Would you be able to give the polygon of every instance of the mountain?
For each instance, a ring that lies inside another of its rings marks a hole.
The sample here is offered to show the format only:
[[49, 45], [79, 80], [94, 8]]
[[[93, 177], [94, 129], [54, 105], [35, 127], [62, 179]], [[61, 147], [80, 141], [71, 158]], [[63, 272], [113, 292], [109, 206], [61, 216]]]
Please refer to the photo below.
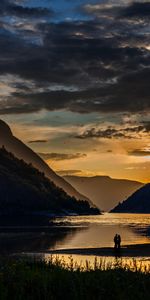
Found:
[[[89, 199], [83, 195], [82, 195], [77, 191], [67, 182], [61, 177], [56, 174], [42, 159], [41, 157], [40, 157], [33, 151], [21, 141], [14, 136], [13, 136], [12, 132], [10, 128], [4, 121], [0, 120], [0, 148], [4, 145], [7, 150], [14, 154], [17, 158], [22, 159], [26, 162], [28, 163], [32, 163], [34, 167], [38, 169], [42, 172], [52, 181], [59, 187], [63, 189], [66, 193], [77, 198], [78, 199], [91, 201]], [[91, 206], [93, 204], [90, 202]]]
[[58, 215], [61, 214], [65, 215], [72, 214], [84, 215], [87, 214], [98, 214], [99, 210], [96, 208], [91, 208], [89, 203], [87, 201], [79, 200], [77, 201], [74, 197], [68, 196], [66, 192], [59, 188], [52, 182], [47, 178], [45, 177], [44, 173], [40, 172], [30, 164], [25, 163], [23, 160], [20, 160], [10, 153], [3, 147], [0, 150], [0, 224], [2, 221], [2, 219], [8, 222], [13, 219], [18, 220], [24, 218], [26, 215], [26, 219], [30, 220], [29, 216], [39, 217], [42, 220], [49, 219], [52, 214]]
[[63, 178], [67, 181], [76, 189], [81, 193], [90, 198], [96, 206], [101, 208], [101, 209], [105, 211], [109, 211], [119, 202], [126, 198], [130, 195], [135, 191], [140, 188], [143, 184], [139, 182], [121, 179], [113, 179], [108, 176], [83, 177], [73, 176], [66, 176]]
[[134, 193], [126, 200], [121, 203], [118, 204], [115, 208], [111, 210], [111, 212], [116, 213], [150, 213], [150, 183], [148, 183]]

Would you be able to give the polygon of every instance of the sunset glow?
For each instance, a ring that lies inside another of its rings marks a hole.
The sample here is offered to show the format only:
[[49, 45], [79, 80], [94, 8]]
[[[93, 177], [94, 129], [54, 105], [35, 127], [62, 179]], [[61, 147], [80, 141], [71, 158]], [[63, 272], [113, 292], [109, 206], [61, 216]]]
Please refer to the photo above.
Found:
[[0, 34], [1, 48], [0, 101], [0, 118], [10, 125], [14, 134], [40, 155], [51, 167], [61, 175], [93, 176], [100, 175], [107, 175], [114, 178], [124, 178], [146, 182], [150, 181], [150, 91], [149, 87], [150, 79], [150, 51], [149, 38], [150, 24], [148, 14], [150, 4], [146, 1], [139, 1], [119, 0], [109, 1], [84, 0], [70, 1], [65, 0], [59, 1], [10, 1], [2, 1]]

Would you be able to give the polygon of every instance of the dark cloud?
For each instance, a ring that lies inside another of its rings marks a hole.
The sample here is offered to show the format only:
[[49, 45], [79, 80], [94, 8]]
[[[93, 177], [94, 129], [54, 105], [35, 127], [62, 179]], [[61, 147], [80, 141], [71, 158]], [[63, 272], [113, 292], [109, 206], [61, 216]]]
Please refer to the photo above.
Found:
[[47, 143], [49, 141], [47, 140], [31, 140], [27, 143], [31, 144], [34, 143]]
[[150, 156], [150, 150], [134, 149], [136, 150], [129, 151], [128, 154], [132, 156]]
[[[36, 25], [32, 20], [29, 25], [33, 37], [29, 36], [29, 30], [25, 29], [25, 23], [20, 30], [20, 25], [16, 24], [15, 33], [10, 30], [8, 26], [4, 26], [4, 20], [1, 21], [3, 29], [0, 32], [0, 76], [10, 74], [28, 82], [21, 86], [14, 77], [13, 87], [16, 88], [16, 93], [11, 93], [9, 97], [3, 96], [1, 98], [0, 114], [26, 113], [30, 113], [38, 111], [42, 109], [52, 110], [63, 109], [70, 111], [82, 113], [99, 112], [141, 112], [150, 110], [150, 93], [149, 89], [150, 73], [150, 52], [146, 47], [149, 43], [149, 34], [146, 32], [147, 18], [145, 18], [145, 23], [142, 28], [135, 22], [129, 22], [129, 10], [138, 12], [139, 7], [132, 4], [124, 9], [113, 6], [109, 10], [114, 16], [125, 13], [123, 19], [107, 18], [107, 9], [105, 9], [105, 22], [97, 19], [81, 21], [59, 22], [54, 23], [47, 20], [43, 23], [38, 20], [39, 13], [46, 13], [45, 9], [41, 8], [29, 8], [22, 6], [16, 2], [2, 1], [0, 9], [4, 10], [6, 15], [8, 14], [8, 8], [12, 5], [19, 10], [23, 9], [27, 9], [26, 14], [37, 17]], [[145, 12], [146, 7], [140, 10]], [[125, 16], [128, 10], [128, 19]], [[140, 7], [145, 7], [143, 2]], [[17, 13], [21, 16], [23, 12]], [[73, 90], [69, 87], [74, 86]], [[102, 10], [100, 14], [104, 14]]]
[[85, 158], [87, 155], [83, 153], [68, 154], [64, 153], [38, 153], [42, 158], [46, 160], [51, 160], [49, 159], [58, 161], [65, 160], [69, 160], [81, 158]]
[[150, 121], [145, 121], [141, 124], [143, 124], [144, 130], [145, 132], [150, 133]]
[[150, 76], [150, 69], [144, 69], [144, 70], [123, 76], [115, 83], [111, 85], [100, 87], [102, 88], [92, 88], [84, 90], [71, 92], [63, 90], [59, 91], [54, 91], [27, 93], [18, 92], [13, 94], [13, 100], [10, 98], [8, 107], [6, 104], [6, 100], [1, 102], [0, 114], [19, 113], [35, 112], [40, 110], [43, 108], [49, 110], [66, 109], [75, 112], [83, 113], [98, 112], [103, 112], [107, 113], [112, 112], [131, 112], [136, 113], [145, 111], [147, 113], [150, 109], [149, 80]]
[[117, 129], [113, 127], [109, 127], [105, 129], [100, 129], [92, 128], [87, 130], [81, 134], [76, 136], [76, 138], [82, 139], [97, 138], [104, 138], [108, 139], [117, 138], [124, 138], [131, 139], [135, 137], [133, 134], [135, 133], [137, 137], [137, 133], [145, 132], [144, 131], [144, 126], [140, 125], [142, 126], [137, 126], [129, 128], [130, 127], [122, 129]]
[[[131, 2], [131, 4], [127, 5], [126, 1], [123, 6], [120, 6], [118, 2], [113, 5], [114, 4], [107, 5], [107, 3], [105, 2], [99, 3], [95, 5], [87, 4], [83, 6], [80, 6], [80, 10], [86, 14], [95, 15], [99, 18], [105, 18], [110, 17], [115, 19], [116, 20], [119, 18], [136, 19], [138, 20], [145, 19], [148, 21], [149, 21], [150, 13], [150, 3], [145, 1], [140, 0], [142, 1], [140, 2]], [[110, 21], [111, 23], [111, 18]]]
[[133, 133], [131, 132], [136, 133], [144, 132], [145, 131], [145, 127], [143, 125], [139, 125], [139, 126], [132, 127], [128, 127], [122, 130], [125, 132], [128, 132]]
[[150, 21], [149, 17], [150, 19], [150, 3], [148, 2], [141, 3], [135, 2], [136, 3], [132, 3], [130, 6], [123, 9], [122, 8], [122, 13], [121, 15], [125, 17], [132, 18], [148, 18]]
[[36, 18], [44, 16], [52, 16], [54, 12], [50, 9], [49, 9], [42, 7], [29, 7], [21, 5], [21, 1], [19, 6], [19, 4], [17, 4], [17, 1], [9, 0], [1, 0], [0, 5], [0, 15], [3, 16], [17, 16], [21, 18], [23, 17], [25, 18], [32, 17], [30, 18], [36, 17]]

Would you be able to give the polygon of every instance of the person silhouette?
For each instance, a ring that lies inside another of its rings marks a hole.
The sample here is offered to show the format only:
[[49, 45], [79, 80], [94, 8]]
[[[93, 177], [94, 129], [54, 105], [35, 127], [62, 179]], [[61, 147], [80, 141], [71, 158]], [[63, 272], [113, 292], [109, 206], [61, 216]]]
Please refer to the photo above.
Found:
[[121, 245], [121, 236], [118, 234], [117, 233], [114, 237], [114, 248], [116, 249], [120, 249]]
[[117, 233], [114, 237], [114, 248], [117, 249], [118, 236], [118, 235]]

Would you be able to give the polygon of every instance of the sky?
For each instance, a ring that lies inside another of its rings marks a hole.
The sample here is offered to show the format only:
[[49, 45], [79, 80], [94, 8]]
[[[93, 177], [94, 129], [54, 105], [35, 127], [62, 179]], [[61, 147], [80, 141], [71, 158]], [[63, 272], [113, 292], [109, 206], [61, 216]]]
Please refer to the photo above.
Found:
[[15, 135], [35, 151], [56, 171], [61, 175], [69, 175], [88, 176], [105, 175], [117, 178], [124, 178], [146, 182], [150, 182], [150, 33], [150, 1], [112, 0], [75, 0], [0, 0], [0, 118], [10, 125]]

